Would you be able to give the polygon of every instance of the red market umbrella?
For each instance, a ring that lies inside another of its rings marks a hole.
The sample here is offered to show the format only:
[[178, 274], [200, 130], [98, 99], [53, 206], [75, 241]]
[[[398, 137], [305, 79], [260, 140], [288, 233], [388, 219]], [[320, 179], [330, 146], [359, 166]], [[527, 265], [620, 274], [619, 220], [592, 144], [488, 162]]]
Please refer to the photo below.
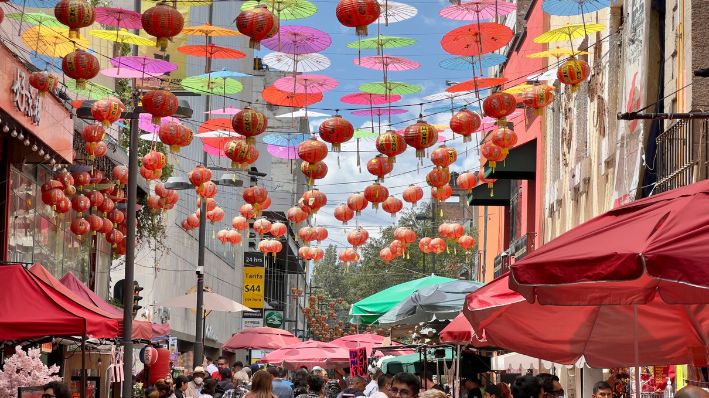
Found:
[[291, 333], [285, 330], [267, 327], [246, 328], [240, 332], [235, 334], [224, 344], [223, 349], [233, 351], [241, 349], [251, 349], [274, 350], [300, 343], [300, 340]]
[[510, 286], [531, 301], [538, 301], [542, 304], [569, 305], [610, 304], [638, 304], [651, 303], [658, 295], [665, 303], [709, 303], [709, 211], [709, 179], [697, 183], [624, 205], [592, 219], [551, 241], [512, 266]]
[[301, 94], [283, 91], [273, 86], [268, 86], [262, 92], [262, 96], [265, 101], [274, 105], [296, 108], [302, 108], [316, 103], [322, 101], [323, 97], [323, 93], [317, 93]]
[[592, 368], [604, 368], [679, 363], [692, 363], [699, 366], [707, 363], [706, 348], [709, 343], [709, 306], [703, 304], [681, 305], [664, 303], [657, 295], [649, 303], [637, 305], [611, 305], [555, 306], [530, 303], [521, 295], [509, 289], [506, 275], [468, 295], [463, 311], [475, 330], [484, 334], [489, 345], [562, 364], [573, 364], [582, 359]]
[[490, 22], [467, 25], [457, 28], [446, 34], [441, 41], [442, 48], [450, 54], [462, 56], [477, 56], [494, 51], [503, 47], [510, 42], [514, 34], [510, 28], [502, 24]]
[[504, 84], [507, 80], [507, 78], [501, 77], [477, 77], [467, 81], [453, 85], [446, 90], [448, 92], [453, 93], [475, 91], [486, 88], [497, 86]]
[[289, 370], [295, 370], [304, 366], [310, 368], [314, 366], [320, 366], [327, 369], [338, 368], [344, 368], [349, 366], [349, 350], [332, 343], [327, 343], [310, 340], [276, 350], [268, 354], [259, 361], [263, 363], [280, 364]]
[[461, 313], [440, 332], [439, 336], [441, 343], [460, 345], [469, 345], [471, 344], [477, 347], [481, 347], [488, 346], [487, 342], [484, 338], [477, 335], [470, 323], [463, 313]]

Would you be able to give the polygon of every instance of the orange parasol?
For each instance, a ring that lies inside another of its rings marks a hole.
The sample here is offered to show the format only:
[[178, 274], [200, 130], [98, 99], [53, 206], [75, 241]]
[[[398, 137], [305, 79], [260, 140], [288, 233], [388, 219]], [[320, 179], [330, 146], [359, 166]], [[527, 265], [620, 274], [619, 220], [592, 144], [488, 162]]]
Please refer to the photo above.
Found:
[[219, 149], [219, 150], [223, 149], [224, 145], [238, 136], [232, 126], [231, 118], [214, 118], [206, 121], [199, 126], [197, 135], [203, 143], [204, 145]]
[[474, 91], [486, 88], [497, 86], [505, 83], [509, 79], [502, 77], [482, 77], [478, 78], [474, 78], [470, 80], [449, 87], [446, 91], [452, 93]]
[[317, 93], [301, 94], [282, 91], [273, 86], [268, 86], [262, 92], [262, 96], [265, 101], [274, 105], [296, 108], [300, 108], [314, 104], [323, 100], [323, 93]]
[[503, 47], [509, 43], [514, 35], [512, 30], [508, 27], [498, 23], [490, 22], [466, 25], [455, 29], [445, 35], [441, 41], [442, 48], [450, 54], [462, 56], [477, 56], [494, 51]]
[[210, 43], [206, 45], [187, 45], [176, 48], [178, 51], [184, 54], [196, 56], [204, 56], [208, 58], [233, 59], [245, 58], [246, 54], [237, 50], [225, 47], [215, 45]]

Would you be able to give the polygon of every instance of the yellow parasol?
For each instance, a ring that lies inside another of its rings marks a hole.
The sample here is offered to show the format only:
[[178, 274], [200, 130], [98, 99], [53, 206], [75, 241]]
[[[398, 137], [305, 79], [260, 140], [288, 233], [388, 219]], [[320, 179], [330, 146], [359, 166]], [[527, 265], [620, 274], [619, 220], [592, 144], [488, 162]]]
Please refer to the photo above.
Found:
[[510, 94], [517, 95], [522, 93], [526, 90], [532, 87], [533, 87], [533, 85], [526, 83], [522, 83], [511, 87], [504, 90], [503, 91]]
[[154, 46], [156, 45], [155, 41], [135, 34], [130, 32], [126, 29], [120, 29], [118, 30], [91, 30], [88, 34], [97, 38], [115, 42], [135, 45], [140, 46]]
[[208, 24], [202, 24], [204, 25], [193, 26], [184, 28], [181, 33], [189, 35], [200, 36], [202, 35], [207, 36], [232, 36], [241, 35], [238, 31], [226, 28], [215, 26]]
[[[567, 24], [567, 25], [554, 29], [542, 34], [534, 39], [533, 41], [540, 44], [564, 41], [568, 40], [570, 41], [574, 39], [581, 38], [591, 33], [595, 33], [603, 30], [607, 27], [602, 24]], [[574, 50], [572, 54], [576, 54]]]
[[53, 57], [63, 57], [72, 52], [77, 48], [81, 48], [85, 49], [89, 48], [89, 42], [85, 38], [69, 39], [69, 28], [51, 27], [39, 25], [30, 28], [24, 31], [21, 36], [23, 41], [28, 47], [37, 53]]
[[585, 51], [575, 51], [569, 48], [563, 48], [556, 46], [558, 47], [551, 48], [545, 51], [538, 52], [530, 54], [526, 57], [531, 58], [556, 58], [557, 60], [562, 57], [566, 57], [574, 55], [578, 55], [589, 54]]

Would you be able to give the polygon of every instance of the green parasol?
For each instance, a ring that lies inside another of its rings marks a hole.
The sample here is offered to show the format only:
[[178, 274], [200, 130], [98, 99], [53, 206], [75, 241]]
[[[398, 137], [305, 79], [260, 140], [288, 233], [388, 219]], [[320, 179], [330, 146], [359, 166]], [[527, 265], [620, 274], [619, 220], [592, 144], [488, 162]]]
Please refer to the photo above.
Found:
[[372, 131], [372, 128], [359, 128], [361, 129], [356, 129], [354, 132], [353, 138], [358, 139], [369, 138], [373, 138], [378, 136], [377, 132]]
[[379, 35], [376, 37], [348, 43], [347, 48], [358, 49], [375, 49], [380, 50], [384, 48], [399, 48], [414, 45], [417, 40], [408, 38], [395, 36], [389, 36]]
[[97, 84], [91, 82], [87, 82], [85, 88], [77, 88], [75, 80], [71, 79], [65, 81], [66, 88], [70, 91], [77, 94], [82, 97], [92, 100], [98, 100], [106, 98], [106, 97], [115, 95], [114, 91], [107, 87]]
[[279, 18], [279, 20], [290, 20], [306, 18], [314, 15], [317, 11], [316, 5], [307, 0], [272, 0], [266, 1], [248, 0], [241, 7], [241, 11], [244, 11], [253, 9], [259, 5], [266, 5], [269, 10]]
[[17, 13], [12, 13], [6, 14], [6, 17], [20, 22], [26, 23], [32, 26], [40, 25], [44, 26], [53, 27], [65, 27], [55, 17], [44, 13], [35, 13], [31, 12], [23, 13], [15, 12]]
[[211, 77], [206, 74], [184, 78], [180, 83], [185, 90], [199, 94], [206, 95], [220, 95], [235, 94], [240, 92], [244, 89], [242, 83], [237, 80], [231, 78]]
[[359, 89], [361, 91], [375, 94], [386, 95], [398, 94], [399, 95], [414, 94], [419, 92], [423, 89], [420, 86], [401, 82], [391, 81], [385, 82], [378, 82], [366, 83], [360, 86]]
[[350, 310], [350, 322], [357, 324], [371, 324], [377, 321], [378, 318], [391, 309], [400, 302], [406, 299], [417, 290], [423, 287], [454, 281], [454, 279], [432, 275], [423, 278], [417, 279], [397, 285], [388, 288], [363, 299], [353, 304]]

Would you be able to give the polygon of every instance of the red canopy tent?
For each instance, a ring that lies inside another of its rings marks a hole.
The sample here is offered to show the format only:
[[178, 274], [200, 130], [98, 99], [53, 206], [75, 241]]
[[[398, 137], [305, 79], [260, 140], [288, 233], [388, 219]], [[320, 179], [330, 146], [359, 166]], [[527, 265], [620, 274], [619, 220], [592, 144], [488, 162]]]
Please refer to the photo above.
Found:
[[0, 335], [3, 340], [13, 340], [28, 339], [49, 336], [87, 336], [99, 338], [115, 337], [119, 332], [117, 320], [112, 318], [101, 312], [95, 311], [76, 302], [49, 284], [26, 270], [20, 265], [0, 266]]

